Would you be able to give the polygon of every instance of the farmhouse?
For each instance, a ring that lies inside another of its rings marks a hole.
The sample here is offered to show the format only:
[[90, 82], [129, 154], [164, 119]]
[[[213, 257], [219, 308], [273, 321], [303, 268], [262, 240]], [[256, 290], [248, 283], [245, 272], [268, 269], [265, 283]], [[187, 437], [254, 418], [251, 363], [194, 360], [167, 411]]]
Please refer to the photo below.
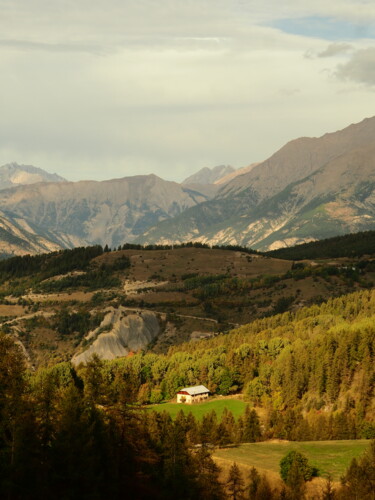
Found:
[[208, 398], [210, 392], [203, 384], [198, 386], [190, 387], [181, 389], [177, 394], [177, 403], [185, 403], [190, 404], [194, 403], [199, 402]]

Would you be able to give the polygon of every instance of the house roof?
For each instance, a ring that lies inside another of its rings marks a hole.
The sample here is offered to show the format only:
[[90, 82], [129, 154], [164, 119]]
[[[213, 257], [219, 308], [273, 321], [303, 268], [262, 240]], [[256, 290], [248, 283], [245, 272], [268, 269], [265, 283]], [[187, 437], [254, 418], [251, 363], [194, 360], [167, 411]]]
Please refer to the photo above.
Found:
[[200, 385], [198, 386], [190, 387], [181, 389], [179, 392], [187, 393], [187, 394], [191, 395], [191, 396], [210, 392], [208, 388], [207, 389], [204, 385]]

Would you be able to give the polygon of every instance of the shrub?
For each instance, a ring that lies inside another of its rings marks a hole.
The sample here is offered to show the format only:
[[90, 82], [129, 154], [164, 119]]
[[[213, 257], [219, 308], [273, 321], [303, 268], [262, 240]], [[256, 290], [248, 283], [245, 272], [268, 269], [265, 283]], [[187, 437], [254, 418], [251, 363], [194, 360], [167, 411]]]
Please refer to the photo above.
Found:
[[280, 462], [280, 474], [284, 482], [289, 485], [292, 486], [291, 482], [292, 478], [290, 473], [293, 472], [293, 476], [297, 475], [304, 481], [309, 481], [312, 477], [317, 475], [317, 470], [309, 465], [307, 457], [300, 453], [295, 451], [290, 451], [287, 455], [282, 458]]

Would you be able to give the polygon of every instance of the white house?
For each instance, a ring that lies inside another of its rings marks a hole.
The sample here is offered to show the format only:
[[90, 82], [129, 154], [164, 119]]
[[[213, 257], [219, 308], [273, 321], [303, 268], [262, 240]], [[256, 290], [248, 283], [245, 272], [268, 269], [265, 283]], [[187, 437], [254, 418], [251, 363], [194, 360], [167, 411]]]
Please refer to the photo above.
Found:
[[208, 398], [210, 392], [203, 384], [198, 386], [190, 387], [181, 389], [177, 394], [177, 403], [185, 403], [190, 404], [194, 403], [199, 402]]

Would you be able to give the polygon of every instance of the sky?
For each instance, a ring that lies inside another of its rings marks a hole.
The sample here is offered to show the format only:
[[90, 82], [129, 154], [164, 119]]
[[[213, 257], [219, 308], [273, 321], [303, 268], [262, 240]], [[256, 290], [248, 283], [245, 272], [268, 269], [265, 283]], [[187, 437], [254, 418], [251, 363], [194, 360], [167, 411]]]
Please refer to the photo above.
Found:
[[238, 168], [266, 159], [290, 140], [303, 136], [321, 136], [375, 115], [375, 0], [179, 0], [0, 0], [0, 165], [11, 162], [32, 165], [60, 174], [70, 180], [93, 179], [97, 180], [152, 173], [168, 180], [180, 181], [202, 168], [225, 164]]

